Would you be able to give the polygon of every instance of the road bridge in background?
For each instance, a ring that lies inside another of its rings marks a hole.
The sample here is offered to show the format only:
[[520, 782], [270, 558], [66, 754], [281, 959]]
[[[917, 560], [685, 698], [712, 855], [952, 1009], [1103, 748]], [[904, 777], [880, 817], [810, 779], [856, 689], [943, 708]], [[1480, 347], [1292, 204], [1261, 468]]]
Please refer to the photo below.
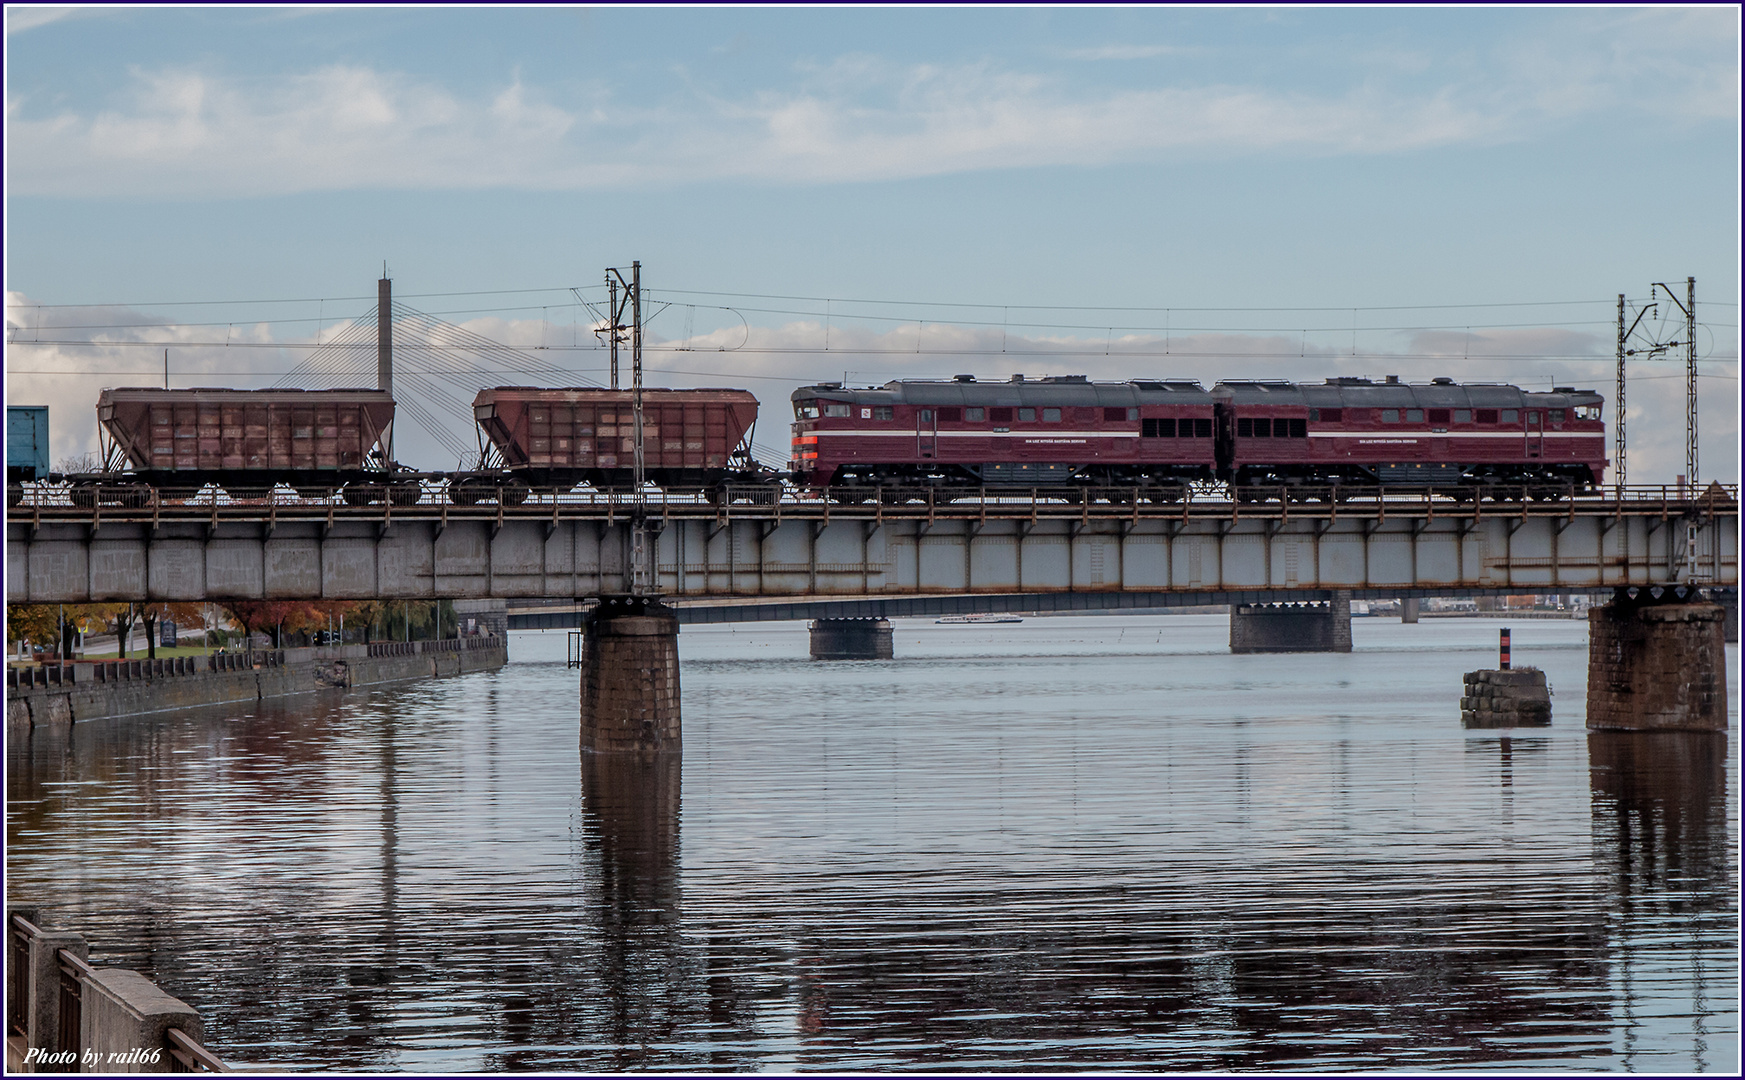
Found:
[[[1142, 503], [1116, 489], [1077, 503], [1039, 497], [848, 506], [788, 497], [769, 506], [650, 496], [647, 522], [660, 592], [671, 599], [865, 601], [946, 596], [990, 598], [1050, 594], [1107, 597], [1096, 607], [1126, 607], [1123, 596], [1193, 596], [1196, 603], [1250, 602], [1348, 589], [1355, 597], [1578, 592], [1673, 584], [1737, 589], [1739, 488], [1712, 485], [1704, 490], [1633, 487], [1624, 496], [1464, 501], [1420, 493], [1347, 502], [1237, 501], [1198, 497], [1172, 504]], [[630, 496], [536, 492], [520, 505], [355, 506], [286, 497], [239, 504], [211, 495], [126, 506], [29, 503], [7, 510], [7, 601], [45, 603], [159, 600], [291, 599], [578, 598], [630, 592]]]

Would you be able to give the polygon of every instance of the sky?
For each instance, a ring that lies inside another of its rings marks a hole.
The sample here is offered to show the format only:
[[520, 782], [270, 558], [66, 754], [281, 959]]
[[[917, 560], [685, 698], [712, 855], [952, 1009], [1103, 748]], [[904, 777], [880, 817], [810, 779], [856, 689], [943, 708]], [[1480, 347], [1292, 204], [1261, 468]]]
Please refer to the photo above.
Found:
[[764, 403], [758, 456], [784, 463], [789, 392], [812, 381], [1082, 373], [1101, 378], [1320, 378], [1346, 374], [1585, 386], [1613, 399], [1618, 294], [1636, 328], [1628, 394], [1631, 482], [1664, 483], [1685, 470], [1683, 368], [1681, 315], [1654, 284], [1697, 280], [1701, 479], [1739, 480], [1739, 9], [1726, 7], [1369, 8], [41, 7], [6, 7], [7, 403], [49, 405], [56, 461], [96, 449], [95, 396], [104, 385], [161, 385], [167, 347], [173, 385], [372, 385], [375, 287], [385, 265], [402, 312], [396, 335], [397, 455], [418, 468], [454, 469], [476, 445], [467, 406], [484, 384], [596, 385], [608, 379], [599, 336], [607, 267], [643, 268], [649, 385], [747, 387]]

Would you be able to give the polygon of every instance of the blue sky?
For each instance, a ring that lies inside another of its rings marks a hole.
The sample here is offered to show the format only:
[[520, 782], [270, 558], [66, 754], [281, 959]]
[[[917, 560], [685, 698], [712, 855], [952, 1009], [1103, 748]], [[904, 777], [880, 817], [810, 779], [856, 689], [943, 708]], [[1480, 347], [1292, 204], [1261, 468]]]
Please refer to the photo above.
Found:
[[[599, 381], [603, 364], [571, 286], [597, 302], [603, 268], [640, 259], [653, 304], [651, 382], [750, 386], [773, 411], [797, 382], [1078, 370], [1103, 378], [1399, 374], [1611, 387], [1616, 294], [1647, 301], [1651, 282], [1698, 278], [1705, 476], [1738, 479], [1738, 9], [608, 8], [604, 9], [7, 8], [8, 402], [56, 405], [56, 452], [77, 453], [95, 440], [89, 408], [99, 385], [151, 382], [166, 341], [183, 384], [267, 385], [282, 377], [369, 307], [384, 259], [404, 302], [535, 355], [550, 380]], [[1633, 368], [1631, 479], [1660, 481], [1682, 470], [1682, 383], [1675, 367]], [[409, 430], [398, 444], [414, 465], [452, 468], [455, 442], [472, 443], [452, 385], [422, 402], [447, 435]], [[764, 456], [784, 457], [776, 419]], [[506, 375], [474, 356], [480, 380]]]

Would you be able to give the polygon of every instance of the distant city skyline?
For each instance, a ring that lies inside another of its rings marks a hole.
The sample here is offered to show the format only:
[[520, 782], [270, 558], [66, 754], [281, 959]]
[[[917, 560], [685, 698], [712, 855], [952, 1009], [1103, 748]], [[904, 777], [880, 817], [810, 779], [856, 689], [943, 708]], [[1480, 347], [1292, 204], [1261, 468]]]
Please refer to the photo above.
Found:
[[[466, 380], [605, 382], [595, 335], [604, 268], [640, 259], [650, 296], [651, 382], [747, 386], [763, 401], [760, 456], [783, 461], [788, 392], [809, 381], [1079, 372], [1098, 378], [1400, 376], [1591, 386], [1611, 400], [1617, 293], [1644, 304], [1654, 283], [1697, 278], [1703, 479], [1738, 480], [1738, 8], [425, 8], [7, 8], [7, 402], [51, 405], [56, 456], [94, 449], [97, 389], [159, 383], [167, 346], [175, 385], [267, 386], [286, 378], [373, 382], [362, 331], [385, 260], [399, 301], [520, 353], [416, 351], [418, 318], [408, 322], [404, 391], [431, 423], [401, 423], [396, 446], [412, 465], [445, 469], [471, 435]], [[1630, 368], [1630, 479], [1660, 483], [1683, 471], [1683, 364], [1645, 359]]]

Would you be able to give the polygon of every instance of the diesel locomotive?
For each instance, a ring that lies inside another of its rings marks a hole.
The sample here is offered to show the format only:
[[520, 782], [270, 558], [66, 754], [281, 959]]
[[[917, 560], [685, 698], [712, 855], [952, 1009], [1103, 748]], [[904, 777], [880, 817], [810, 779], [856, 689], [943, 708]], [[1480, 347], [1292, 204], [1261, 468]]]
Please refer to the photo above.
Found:
[[795, 390], [791, 469], [795, 483], [851, 503], [916, 485], [949, 490], [1010, 487], [1123, 486], [1155, 501], [1179, 500], [1194, 481], [1221, 480], [1239, 491], [1266, 488], [1337, 491], [1367, 485], [1425, 485], [1474, 493], [1498, 484], [1528, 484], [1539, 494], [1583, 490], [1602, 482], [1606, 463], [1602, 399], [1596, 392], [1564, 387], [1541, 393], [1503, 384], [1460, 384], [1443, 377], [1424, 385], [1339, 376], [1319, 384], [1229, 379], [1207, 390], [1195, 381], [1150, 379], [1096, 383], [1080, 375], [987, 382], [962, 374], [951, 380], [902, 380], [860, 390], [825, 382]]

